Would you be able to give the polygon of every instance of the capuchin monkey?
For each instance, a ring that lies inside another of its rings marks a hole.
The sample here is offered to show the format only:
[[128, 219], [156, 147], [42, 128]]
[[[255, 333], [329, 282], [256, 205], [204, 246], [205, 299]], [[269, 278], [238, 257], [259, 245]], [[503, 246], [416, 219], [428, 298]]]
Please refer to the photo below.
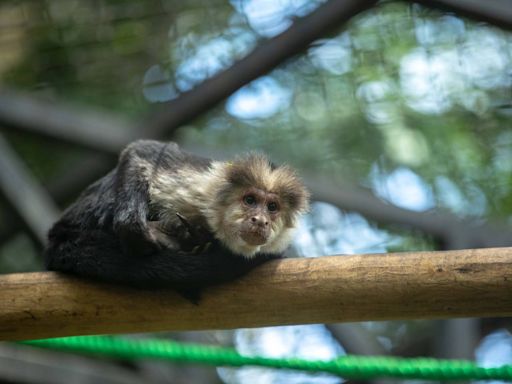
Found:
[[301, 181], [288, 166], [274, 166], [264, 155], [250, 154], [230, 162], [220, 162], [198, 157], [183, 151], [175, 143], [141, 140], [128, 145], [121, 153], [117, 166], [111, 172], [88, 187], [66, 211], [49, 232], [49, 242], [44, 254], [47, 269], [65, 272], [94, 279], [145, 288], [169, 287], [175, 289], [188, 299], [197, 303], [202, 289], [211, 285], [234, 280], [267, 260], [278, 258], [288, 246], [299, 215], [308, 209], [309, 194]]

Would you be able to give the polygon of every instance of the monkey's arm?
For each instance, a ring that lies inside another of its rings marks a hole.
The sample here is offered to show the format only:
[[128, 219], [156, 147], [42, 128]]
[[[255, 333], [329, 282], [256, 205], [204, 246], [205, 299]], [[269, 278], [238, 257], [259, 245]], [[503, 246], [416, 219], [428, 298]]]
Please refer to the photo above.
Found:
[[[121, 153], [115, 173], [113, 186], [114, 194], [113, 218], [112, 223], [114, 232], [119, 237], [124, 253], [133, 256], [139, 256], [154, 252], [154, 250], [164, 248], [178, 250], [187, 245], [185, 241], [194, 241], [184, 225], [177, 219], [173, 221], [166, 220], [164, 226], [159, 217], [150, 211], [150, 184], [153, 177], [160, 172], [171, 174], [181, 167], [187, 160], [187, 156], [174, 142], [165, 143], [148, 140], [139, 140], [127, 146]], [[173, 216], [168, 211], [167, 216]]]
[[128, 254], [135, 254], [147, 253], [150, 248], [156, 245], [157, 239], [153, 232], [153, 227], [148, 226], [149, 204], [149, 186], [151, 174], [157, 165], [154, 157], [148, 155], [150, 150], [161, 151], [156, 144], [152, 146], [152, 142], [136, 141], [123, 150], [119, 158], [114, 177], [114, 203], [112, 215], [112, 223], [114, 232], [118, 235], [124, 251]]
[[184, 255], [206, 251], [212, 244], [215, 240], [214, 236], [208, 229], [201, 225], [194, 224], [190, 222], [180, 213], [176, 213], [176, 220], [148, 221], [147, 224], [151, 238], [159, 244], [159, 249], [168, 251], [172, 250]]
[[[159, 222], [160, 218], [150, 211], [150, 182], [159, 173], [172, 174], [185, 165], [195, 167], [205, 167], [210, 161], [186, 153], [180, 150], [176, 143], [165, 143], [148, 140], [139, 140], [126, 147], [121, 154], [116, 168], [114, 184], [115, 201], [113, 211], [113, 228], [120, 238], [125, 252], [132, 255], [139, 255], [152, 252], [155, 247], [172, 248], [178, 250], [190, 243], [195, 244], [201, 241], [201, 236], [194, 237], [182, 220], [168, 220], [173, 213], [167, 212], [167, 218], [164, 226]], [[199, 235], [205, 232], [200, 230]]]

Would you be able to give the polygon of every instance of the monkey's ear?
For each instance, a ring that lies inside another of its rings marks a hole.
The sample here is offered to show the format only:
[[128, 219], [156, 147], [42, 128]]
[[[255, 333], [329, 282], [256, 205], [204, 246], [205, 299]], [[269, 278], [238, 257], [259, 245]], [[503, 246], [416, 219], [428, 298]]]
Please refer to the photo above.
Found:
[[286, 165], [280, 165], [274, 172], [277, 182], [277, 192], [292, 211], [299, 213], [303, 213], [309, 210], [310, 193], [296, 173], [293, 169]]

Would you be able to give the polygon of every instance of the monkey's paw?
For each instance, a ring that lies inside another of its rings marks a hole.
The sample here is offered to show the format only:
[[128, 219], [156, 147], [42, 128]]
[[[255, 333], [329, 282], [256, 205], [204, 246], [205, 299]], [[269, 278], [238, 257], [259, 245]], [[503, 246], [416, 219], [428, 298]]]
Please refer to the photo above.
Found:
[[176, 215], [178, 218], [180, 223], [179, 227], [179, 235], [178, 237], [180, 245], [180, 253], [185, 254], [195, 254], [205, 252], [211, 247], [214, 239], [213, 234], [207, 229], [201, 225], [194, 224], [189, 221], [181, 214], [177, 213]]

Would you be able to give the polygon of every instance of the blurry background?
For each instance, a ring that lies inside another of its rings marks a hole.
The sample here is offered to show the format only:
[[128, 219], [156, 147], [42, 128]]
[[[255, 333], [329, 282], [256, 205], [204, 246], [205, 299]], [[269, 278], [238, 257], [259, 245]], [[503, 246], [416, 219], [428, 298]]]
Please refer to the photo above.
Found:
[[[205, 101], [189, 91], [267, 43], [326, 2], [310, 0], [101, 0], [91, 1], [59, 0], [0, 1], [0, 273], [42, 270], [40, 250], [46, 228], [83, 187], [104, 173], [115, 163], [115, 155], [124, 144], [140, 136], [173, 139], [196, 153], [222, 158], [251, 149], [266, 151], [275, 161], [293, 164], [312, 187], [316, 202], [302, 222], [290, 254], [311, 258], [319, 255], [512, 246], [512, 33], [484, 22], [406, 2], [384, 1], [315, 39], [268, 73], [264, 71], [265, 54], [252, 64], [262, 68], [261, 76], [245, 85], [240, 70], [231, 73], [244, 86], [219, 103]], [[168, 334], [176, 339], [234, 346], [243, 353], [282, 357], [328, 358], [347, 353], [471, 358], [486, 366], [512, 363], [510, 319], [461, 319], [446, 321], [401, 321]], [[164, 383], [337, 383], [343, 380], [327, 375], [309, 375], [254, 368], [226, 369], [142, 361], [130, 365], [0, 344], [0, 382], [19, 383]], [[222, 83], [203, 86], [199, 95], [223, 87]]]

